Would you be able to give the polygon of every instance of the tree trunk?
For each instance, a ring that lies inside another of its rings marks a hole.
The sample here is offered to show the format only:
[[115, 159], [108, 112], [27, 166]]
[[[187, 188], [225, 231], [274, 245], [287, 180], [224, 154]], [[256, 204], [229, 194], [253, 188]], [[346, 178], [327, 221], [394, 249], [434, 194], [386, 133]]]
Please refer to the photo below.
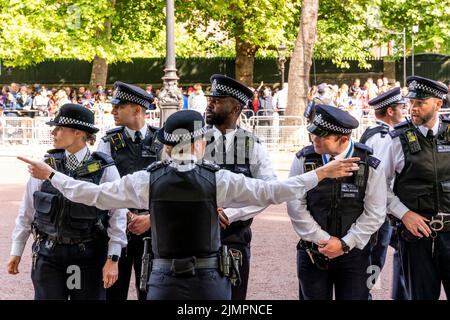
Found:
[[[319, 6], [319, 0], [304, 0], [302, 4], [300, 26], [298, 35], [290, 62], [288, 81], [289, 85], [288, 90], [288, 100], [285, 114], [289, 116], [298, 116], [302, 117], [307, 105], [307, 95], [309, 87], [309, 78], [312, 61], [312, 57], [313, 49], [316, 38], [318, 10]], [[288, 121], [292, 125], [300, 125], [302, 121]]]
[[[105, 88], [107, 79], [108, 65], [107, 60], [97, 54], [94, 58], [89, 86], [91, 91], [96, 91], [96, 85], [99, 84]], [[106, 18], [103, 29], [97, 29], [97, 37], [103, 45], [103, 49], [107, 49], [111, 41], [111, 32], [112, 16]], [[111, 9], [115, 7], [116, 0], [110, 0]]]
[[236, 44], [235, 48], [236, 52], [235, 69], [235, 76], [237, 80], [243, 83], [248, 86], [253, 86], [253, 77], [254, 61], [256, 52], [258, 48], [257, 46], [243, 41], [238, 37], [236, 37]]
[[96, 89], [96, 85], [99, 84], [103, 86], [105, 88], [106, 84], [108, 68], [108, 64], [106, 60], [105, 59], [98, 56], [95, 56], [93, 63], [90, 80], [89, 87], [91, 91], [95, 91]]

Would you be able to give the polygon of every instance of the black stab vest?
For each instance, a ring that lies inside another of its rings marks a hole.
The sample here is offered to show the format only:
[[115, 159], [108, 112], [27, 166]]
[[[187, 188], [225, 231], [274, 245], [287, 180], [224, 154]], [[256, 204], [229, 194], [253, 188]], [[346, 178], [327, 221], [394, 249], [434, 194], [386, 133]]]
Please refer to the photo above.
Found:
[[[369, 166], [378, 167], [379, 160], [371, 156], [372, 152], [371, 148], [359, 143], [354, 143], [354, 149], [353, 156], [361, 159], [359, 163], [360, 168], [364, 168], [363, 175], [364, 182], [362, 186], [357, 186], [355, 182], [356, 174], [350, 177], [345, 177], [337, 179], [324, 179], [314, 188], [307, 192], [307, 208], [314, 219], [323, 229], [331, 235], [339, 238], [343, 237], [347, 233], [351, 226], [363, 212], [364, 208], [364, 198], [367, 185], [369, 170]], [[307, 172], [323, 165], [322, 156], [316, 153], [312, 145], [304, 148], [296, 154], [297, 158], [304, 157], [304, 171]]]
[[[397, 125], [391, 135], [393, 139], [397, 137], [400, 139], [405, 159], [405, 164], [403, 170], [397, 175], [394, 185], [394, 192], [399, 198], [409, 209], [426, 217], [429, 218], [439, 212], [450, 213], [450, 119], [441, 117], [438, 135], [431, 141], [424, 137], [418, 128], [413, 125], [406, 122]], [[408, 136], [411, 136], [411, 132], [415, 133], [421, 149], [420, 151], [412, 153], [408, 141]]]
[[216, 194], [216, 185], [215, 172], [219, 169], [216, 165], [199, 164], [191, 171], [181, 172], [170, 166], [165, 161], [155, 163], [148, 168], [150, 175], [150, 201], [149, 205], [152, 224], [152, 247], [155, 258], [165, 258], [170, 259], [192, 257], [207, 257], [217, 254], [220, 248], [220, 231], [217, 211]]
[[[223, 161], [216, 161], [214, 152], [206, 152], [206, 159], [214, 162], [222, 169], [228, 170], [234, 173], [240, 174], [241, 173], [248, 177], [253, 178], [250, 168], [250, 161], [253, 150], [254, 143], [260, 143], [258, 138], [248, 131], [238, 127], [234, 136], [233, 147], [233, 156], [232, 158], [227, 155], [227, 163], [223, 163]], [[226, 244], [234, 243], [246, 245], [251, 242], [251, 233], [249, 229], [254, 218], [243, 221], [236, 221], [232, 223], [225, 229], [221, 229], [221, 238], [223, 243]], [[207, 150], [213, 151], [216, 143], [218, 143], [213, 139], [207, 139]], [[231, 158], [233, 162], [229, 163]]]
[[[107, 237], [106, 230], [108, 226], [108, 211], [98, 209], [95, 207], [73, 202], [65, 198], [57, 189], [53, 187], [50, 181], [45, 180], [40, 189], [33, 194], [34, 207], [36, 211], [33, 224], [39, 232], [57, 239], [70, 239], [75, 242], [98, 238], [99, 237]], [[67, 172], [65, 168], [65, 154], [64, 150], [50, 150], [46, 156], [46, 162], [52, 161], [56, 167], [56, 170], [65, 174], [70, 175], [75, 179], [86, 181], [99, 184], [105, 168], [106, 167], [114, 164], [114, 160], [106, 154], [99, 152], [92, 153], [89, 159], [79, 168], [73, 173]], [[83, 174], [80, 170], [86, 170]]]

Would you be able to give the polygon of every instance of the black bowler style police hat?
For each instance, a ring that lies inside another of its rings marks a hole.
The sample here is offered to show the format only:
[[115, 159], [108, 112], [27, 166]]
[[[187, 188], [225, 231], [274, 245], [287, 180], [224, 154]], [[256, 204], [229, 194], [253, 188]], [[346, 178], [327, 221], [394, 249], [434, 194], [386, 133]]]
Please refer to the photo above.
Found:
[[242, 106], [247, 107], [253, 98], [253, 92], [248, 87], [232, 78], [223, 75], [217, 74], [213, 74], [210, 78], [212, 85], [210, 94], [206, 94], [206, 96], [219, 97], [232, 97], [238, 100]]
[[114, 105], [126, 103], [134, 103], [139, 105], [147, 109], [148, 109], [153, 101], [153, 97], [146, 92], [146, 91], [139, 87], [125, 83], [117, 80], [114, 84], [114, 90], [112, 100], [109, 102]]
[[94, 113], [85, 107], [77, 104], [68, 103], [61, 106], [55, 118], [46, 123], [47, 125], [54, 126], [59, 126], [72, 128], [81, 130], [92, 134], [97, 132], [100, 130], [94, 126]]
[[396, 104], [404, 104], [407, 102], [401, 94], [401, 89], [398, 87], [394, 87], [396, 88], [391, 89], [384, 93], [368, 101], [368, 104], [374, 108], [376, 110], [377, 110]]
[[411, 76], [407, 78], [408, 93], [405, 98], [416, 99], [422, 99], [435, 98], [442, 99], [448, 92], [448, 88], [443, 84], [433, 80], [418, 76]]
[[336, 107], [328, 105], [315, 105], [315, 116], [312, 122], [308, 125], [307, 130], [311, 133], [317, 136], [323, 137], [332, 134], [350, 134], [353, 129], [357, 128], [359, 124], [357, 120], [347, 112], [340, 109]]
[[157, 133], [157, 137], [160, 142], [166, 145], [174, 146], [180, 143], [190, 143], [197, 139], [202, 138], [207, 130], [203, 116], [199, 112], [192, 110], [182, 110], [174, 113], [169, 116], [166, 121], [163, 128], [159, 129]]

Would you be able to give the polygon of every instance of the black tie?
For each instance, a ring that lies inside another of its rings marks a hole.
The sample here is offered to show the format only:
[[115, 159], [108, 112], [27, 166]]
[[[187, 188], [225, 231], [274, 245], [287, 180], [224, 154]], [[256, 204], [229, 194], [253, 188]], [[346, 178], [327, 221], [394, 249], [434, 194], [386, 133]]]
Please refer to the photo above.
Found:
[[141, 141], [142, 140], [142, 136], [140, 131], [136, 131], [135, 133], [135, 137], [134, 142], [135, 144], [139, 144]]
[[427, 133], [427, 134], [426, 138], [431, 141], [434, 139], [434, 134], [432, 129], [429, 129]]

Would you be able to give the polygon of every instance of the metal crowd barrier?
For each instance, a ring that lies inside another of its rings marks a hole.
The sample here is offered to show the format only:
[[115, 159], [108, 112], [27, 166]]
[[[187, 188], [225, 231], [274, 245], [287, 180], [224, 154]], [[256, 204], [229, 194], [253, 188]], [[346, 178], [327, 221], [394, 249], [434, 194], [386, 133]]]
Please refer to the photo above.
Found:
[[[269, 115], [260, 115], [265, 110], [258, 111], [256, 116], [252, 110], [246, 110], [246, 113], [242, 113], [238, 124], [250, 131], [260, 138], [266, 145], [269, 150], [297, 150], [310, 143], [305, 117], [285, 116], [280, 116], [276, 111]], [[37, 117], [33, 118], [23, 117], [5, 117], [0, 117], [0, 143], [4, 145], [11, 144], [19, 144], [52, 145], [51, 127], [45, 124], [51, 117]], [[102, 137], [108, 129], [115, 127], [113, 116], [109, 114], [96, 115], [96, 125], [100, 130], [96, 137]], [[360, 125], [357, 129], [353, 130], [352, 138], [358, 141], [366, 128], [375, 123], [375, 117], [370, 114], [362, 116], [359, 120]], [[147, 112], [146, 120], [151, 126], [159, 127], [160, 118], [160, 114], [158, 110], [152, 110]], [[450, 116], [450, 108], [445, 109], [441, 109], [439, 113], [443, 115]]]

